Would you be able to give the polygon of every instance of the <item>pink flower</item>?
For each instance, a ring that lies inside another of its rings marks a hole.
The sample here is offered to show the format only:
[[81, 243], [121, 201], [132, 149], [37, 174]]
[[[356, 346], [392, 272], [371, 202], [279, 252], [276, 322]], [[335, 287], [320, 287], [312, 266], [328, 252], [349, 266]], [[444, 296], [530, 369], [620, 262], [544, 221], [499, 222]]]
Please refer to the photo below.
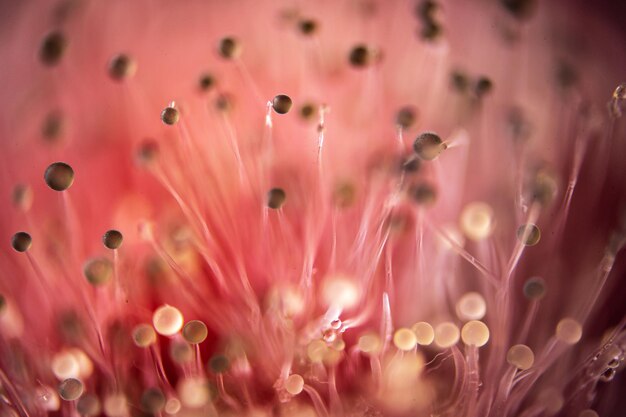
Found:
[[619, 416], [626, 344], [622, 247], [626, 239], [623, 105], [626, 36], [619, 30], [621, 5], [517, 0], [460, 2], [358, 0], [305, 2], [271, 1], [106, 2], [67, 0], [6, 4], [0, 30], [3, 90], [1, 129], [3, 211], [0, 227], [5, 244], [0, 261], [0, 408], [5, 416], [75, 415], [288, 416], [574, 416]]

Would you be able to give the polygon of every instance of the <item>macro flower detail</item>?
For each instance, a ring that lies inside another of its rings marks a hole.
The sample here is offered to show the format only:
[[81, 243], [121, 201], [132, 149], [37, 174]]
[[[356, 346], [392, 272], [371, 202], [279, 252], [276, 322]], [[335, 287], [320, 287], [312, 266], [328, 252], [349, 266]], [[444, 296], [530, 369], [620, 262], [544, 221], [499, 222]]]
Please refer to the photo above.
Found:
[[3, 250], [0, 257], [0, 415], [12, 417], [65, 416], [215, 416], [372, 417], [376, 416], [607, 417], [622, 415], [626, 340], [625, 296], [626, 184], [624, 177], [626, 74], [624, 7], [614, 2], [507, 0], [358, 0], [302, 2], [265, 0], [159, 2], [153, 1], [38, 0], [5, 5], [0, 27], [3, 89], [0, 129]]

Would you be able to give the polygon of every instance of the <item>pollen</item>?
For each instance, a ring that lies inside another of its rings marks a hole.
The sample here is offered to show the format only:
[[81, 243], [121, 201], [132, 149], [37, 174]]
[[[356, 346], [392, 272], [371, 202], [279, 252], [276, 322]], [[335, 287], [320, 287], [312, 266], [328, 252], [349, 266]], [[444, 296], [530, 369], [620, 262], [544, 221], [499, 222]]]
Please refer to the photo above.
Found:
[[102, 241], [105, 247], [109, 249], [114, 250], [118, 249], [122, 244], [123, 240], [123, 236], [121, 232], [117, 230], [111, 230], [106, 231], [102, 238]]
[[279, 114], [285, 114], [289, 112], [293, 104], [292, 100], [289, 96], [282, 94], [275, 96], [272, 101], [272, 107], [275, 112]]
[[113, 264], [108, 259], [104, 258], [94, 258], [96, 259], [91, 259], [86, 262], [83, 268], [84, 275], [89, 283], [95, 286], [99, 286], [107, 284], [111, 279], [113, 275]]
[[358, 342], [358, 347], [360, 351], [367, 354], [375, 355], [381, 352], [382, 346], [382, 342], [379, 336], [376, 333], [371, 332], [363, 334], [359, 337]]

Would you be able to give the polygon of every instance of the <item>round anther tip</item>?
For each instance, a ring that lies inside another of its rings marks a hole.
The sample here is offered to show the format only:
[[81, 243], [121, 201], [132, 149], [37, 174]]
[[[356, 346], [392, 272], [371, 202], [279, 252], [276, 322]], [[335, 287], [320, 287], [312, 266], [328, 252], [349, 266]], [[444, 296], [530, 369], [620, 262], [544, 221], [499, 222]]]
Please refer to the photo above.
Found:
[[95, 286], [99, 286], [107, 284], [111, 279], [113, 275], [113, 265], [107, 258], [95, 258], [87, 261], [82, 269], [85, 277], [89, 283]]
[[64, 400], [69, 401], [73, 401], [78, 399], [82, 394], [84, 389], [83, 385], [81, 381], [75, 378], [67, 378], [60, 383], [58, 387], [58, 392], [60, 397]]
[[523, 245], [528, 246], [533, 246], [540, 242], [541, 235], [541, 231], [536, 225], [532, 224], [526, 224], [518, 227], [516, 234], [518, 239]]
[[200, 76], [200, 77], [198, 81], [198, 86], [200, 90], [205, 92], [211, 90], [214, 86], [216, 82], [214, 77], [211, 74], [205, 73]]
[[18, 232], [13, 235], [11, 243], [14, 250], [18, 252], [25, 252], [29, 250], [32, 245], [32, 237], [26, 232]]
[[122, 81], [126, 79], [130, 78], [135, 74], [136, 70], [136, 64], [134, 60], [129, 56], [125, 54], [119, 54], [114, 56], [109, 63], [108, 70], [109, 75], [113, 80], [118, 81]]
[[417, 112], [414, 107], [410, 106], [406, 106], [399, 109], [396, 115], [395, 121], [397, 126], [401, 127], [403, 129], [407, 129], [413, 126], [417, 118]]
[[48, 166], [44, 174], [44, 179], [49, 188], [55, 191], [64, 191], [70, 188], [74, 181], [74, 172], [71, 166], [63, 162], [55, 162]]
[[236, 38], [232, 37], [223, 37], [219, 42], [218, 47], [218, 51], [221, 56], [226, 59], [235, 59], [239, 57], [242, 51], [242, 48], [240, 43]]
[[374, 51], [369, 48], [365, 45], [360, 44], [353, 47], [350, 51], [348, 59], [351, 65], [356, 68], [364, 68], [372, 64], [375, 59], [375, 55]]
[[44, 65], [51, 66], [58, 64], [62, 58], [67, 48], [67, 39], [65, 38], [64, 34], [58, 31], [54, 31], [45, 36], [40, 47], [39, 54], [39, 58]]
[[272, 101], [272, 107], [275, 112], [279, 114], [285, 114], [289, 112], [293, 104], [292, 100], [289, 96], [282, 94], [275, 96]]
[[172, 106], [167, 106], [161, 113], [161, 119], [163, 123], [170, 126], [175, 124], [179, 121], [180, 117], [180, 113], [178, 109]]
[[539, 300], [545, 296], [546, 290], [546, 285], [543, 279], [538, 277], [534, 277], [529, 279], [524, 283], [523, 290], [524, 295], [527, 299], [534, 300]]
[[312, 35], [317, 31], [318, 25], [316, 21], [312, 19], [301, 19], [298, 23], [298, 29], [300, 33], [306, 36], [310, 36]]
[[437, 192], [435, 188], [431, 185], [427, 183], [421, 183], [411, 187], [409, 192], [412, 198], [417, 204], [428, 207], [433, 205], [436, 201], [437, 197]]
[[444, 151], [447, 147], [447, 146], [436, 133], [426, 132], [417, 136], [413, 144], [414, 151], [421, 159], [429, 161], [438, 157], [440, 153]]
[[121, 232], [117, 230], [112, 229], [105, 232], [102, 238], [103, 243], [106, 248], [113, 250], [118, 249], [122, 245], [123, 241], [123, 236]]
[[228, 359], [225, 355], [217, 354], [210, 358], [208, 365], [210, 371], [215, 374], [219, 374], [227, 372], [230, 366], [230, 363]]
[[267, 206], [272, 209], [280, 209], [286, 200], [286, 194], [284, 190], [280, 188], [273, 188], [268, 192], [267, 197]]
[[146, 412], [156, 415], [162, 411], [166, 404], [166, 397], [160, 389], [156, 388], [147, 388], [142, 394], [140, 399], [141, 409]]
[[137, 150], [137, 160], [140, 165], [145, 166], [149, 166], [153, 164], [157, 159], [159, 155], [159, 145], [155, 140], [151, 139], [145, 139], [139, 146]]
[[92, 416], [96, 416], [100, 415], [101, 411], [101, 405], [100, 401], [96, 395], [91, 393], [88, 393], [80, 397], [76, 405], [76, 409], [81, 416], [85, 416], [87, 417]]
[[202, 321], [198, 320], [192, 320], [185, 324], [182, 330], [182, 334], [184, 339], [189, 343], [194, 344], [199, 344], [203, 342], [207, 338], [208, 334], [208, 330], [206, 325]]

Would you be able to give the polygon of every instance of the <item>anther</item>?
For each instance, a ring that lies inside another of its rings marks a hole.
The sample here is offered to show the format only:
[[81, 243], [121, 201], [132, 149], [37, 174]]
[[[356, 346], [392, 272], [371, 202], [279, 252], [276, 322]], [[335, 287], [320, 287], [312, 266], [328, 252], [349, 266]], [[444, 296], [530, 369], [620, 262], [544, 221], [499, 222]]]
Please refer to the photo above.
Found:
[[436, 2], [432, 0], [424, 0], [416, 4], [415, 13], [417, 17], [423, 20], [432, 20], [434, 17], [434, 15], [438, 8], [438, 6]]
[[4, 295], [0, 294], [0, 317], [6, 309], [7, 303], [6, 299]]
[[195, 344], [199, 344], [203, 342], [207, 337], [208, 333], [207, 327], [202, 321], [198, 320], [192, 320], [185, 324], [182, 330], [182, 334], [184, 338], [188, 343]]
[[476, 292], [468, 292], [461, 297], [457, 303], [456, 308], [457, 316], [462, 320], [480, 320], [486, 315], [486, 303], [482, 295]]
[[78, 399], [82, 394], [84, 389], [83, 385], [81, 381], [75, 378], [67, 378], [59, 384], [58, 389], [59, 396], [64, 400], [69, 401], [73, 401]]
[[123, 241], [123, 236], [121, 232], [117, 230], [113, 229], [106, 231], [102, 238], [103, 243], [106, 248], [113, 250], [118, 249], [122, 245]]
[[300, 117], [305, 120], [309, 121], [315, 119], [317, 116], [317, 107], [314, 105], [310, 103], [306, 103], [300, 107]]
[[284, 387], [287, 392], [292, 395], [296, 395], [300, 394], [303, 390], [304, 386], [304, 380], [302, 376], [298, 374], [292, 374], [285, 380]]
[[164, 336], [172, 336], [180, 331], [183, 325], [183, 314], [176, 308], [168, 305], [164, 305], [155, 310], [153, 317], [153, 325], [157, 333], [158, 333]]
[[530, 196], [533, 202], [537, 202], [543, 205], [549, 204], [555, 197], [557, 190], [557, 183], [553, 175], [551, 175], [546, 169], [538, 169], [532, 176], [528, 187]]
[[188, 363], [192, 361], [194, 357], [194, 352], [192, 348], [186, 341], [179, 341], [174, 341], [170, 344], [169, 349], [170, 356], [173, 361], [179, 364], [184, 364]]
[[87, 261], [82, 269], [85, 277], [89, 283], [95, 286], [99, 286], [107, 284], [111, 279], [113, 275], [113, 265], [107, 258], [95, 258]]
[[161, 390], [155, 387], [153, 388], [149, 388], [144, 391], [141, 396], [140, 402], [142, 410], [146, 412], [154, 415], [158, 415], [162, 411], [165, 406], [166, 402], [165, 396]]
[[275, 112], [279, 114], [285, 114], [289, 112], [293, 104], [292, 100], [289, 96], [282, 94], [275, 96], [272, 101], [272, 107]]
[[211, 357], [208, 364], [208, 367], [211, 372], [215, 374], [222, 374], [228, 371], [230, 366], [230, 362], [225, 355], [218, 354]]
[[215, 84], [215, 80], [214, 78], [211, 74], [205, 73], [200, 76], [200, 78], [198, 84], [201, 91], [209, 91]]
[[500, 0], [500, 2], [505, 9], [514, 17], [520, 20], [528, 19], [532, 16], [535, 10], [537, 2], [536, 0]]
[[516, 234], [518, 239], [523, 245], [528, 246], [533, 246], [537, 244], [541, 238], [541, 234], [540, 230], [536, 225], [532, 224], [526, 224], [519, 227]]
[[546, 288], [544, 280], [538, 277], [534, 277], [529, 279], [524, 283], [523, 292], [525, 297], [531, 300], [539, 300], [545, 296]]
[[450, 322], [444, 322], [435, 327], [435, 339], [434, 337], [435, 344], [441, 348], [448, 348], [456, 344], [459, 340], [460, 334], [459, 329], [454, 323]]
[[157, 142], [151, 139], [145, 139], [140, 145], [137, 151], [137, 159], [140, 164], [148, 166], [155, 162], [158, 157], [159, 153], [159, 147]]
[[413, 200], [420, 205], [429, 206], [433, 205], [436, 201], [437, 193], [435, 189], [432, 185], [426, 183], [422, 183], [411, 187], [409, 193]]
[[70, 165], [62, 162], [56, 162], [50, 165], [49, 165], [44, 174], [44, 179], [49, 188], [56, 191], [64, 191], [70, 188], [74, 181], [74, 172]]
[[233, 107], [233, 100], [230, 94], [222, 93], [216, 97], [215, 102], [215, 108], [220, 111], [223, 112], [229, 112]]
[[431, 132], [427, 132], [419, 135], [414, 141], [413, 148], [415, 152], [421, 159], [430, 161], [434, 159], [442, 152], [448, 147], [441, 139], [437, 134]]
[[410, 328], [415, 333], [417, 340], [417, 344], [425, 346], [430, 345], [433, 341], [435, 336], [433, 327], [429, 323], [425, 322], [417, 322]]
[[349, 62], [353, 67], [358, 68], [363, 68], [368, 66], [372, 64], [377, 58], [377, 53], [366, 45], [360, 44], [352, 48], [349, 54]]
[[128, 406], [126, 398], [123, 394], [113, 394], [105, 398], [103, 406], [104, 411], [107, 417], [123, 417], [127, 415], [128, 411]]
[[485, 345], [489, 340], [490, 334], [489, 330], [486, 324], [480, 321], [473, 320], [466, 323], [463, 327], [461, 331], [461, 338], [466, 345], [471, 346], [481, 347]]
[[484, 76], [479, 77], [474, 86], [474, 92], [477, 98], [481, 98], [492, 91], [493, 87], [492, 81], [488, 78]]
[[481, 202], [472, 202], [465, 206], [460, 217], [460, 228], [467, 237], [475, 241], [480, 241], [490, 236], [493, 230], [493, 219], [494, 215], [493, 210], [488, 204]]
[[556, 337], [561, 341], [567, 344], [572, 345], [577, 343], [581, 339], [582, 335], [582, 327], [579, 322], [574, 319], [570, 318], [563, 318], [558, 324], [556, 330]]
[[411, 329], [405, 328], [400, 328], [394, 333], [393, 338], [393, 342], [396, 347], [400, 350], [405, 351], [410, 351], [414, 349], [418, 342], [415, 333]]
[[381, 351], [382, 347], [382, 342], [380, 338], [377, 334], [373, 332], [369, 332], [364, 334], [359, 337], [357, 344], [360, 351], [366, 354], [375, 355]]
[[136, 62], [132, 58], [125, 54], [118, 54], [112, 58], [109, 64], [108, 71], [109, 75], [113, 80], [120, 81], [130, 78], [135, 74], [136, 70]]
[[239, 41], [232, 37], [223, 37], [219, 42], [218, 47], [218, 51], [221, 56], [226, 59], [235, 59], [239, 57], [242, 51], [242, 47]]
[[318, 25], [316, 21], [311, 19], [301, 19], [298, 23], [298, 29], [300, 33], [306, 36], [308, 36], [313, 35], [316, 31], [318, 27]]
[[161, 119], [164, 124], [169, 125], [173, 125], [177, 123], [179, 121], [180, 117], [180, 113], [178, 109], [172, 105], [170, 105], [163, 109], [161, 113]]
[[50, 66], [56, 65], [60, 61], [64, 54], [67, 47], [67, 41], [65, 37], [61, 32], [56, 31], [48, 34], [44, 39], [40, 47], [39, 56], [43, 64]]
[[14, 250], [18, 252], [25, 252], [29, 250], [32, 244], [32, 238], [28, 233], [24, 232], [18, 232], [13, 235], [11, 243]]
[[100, 415], [101, 411], [101, 405], [99, 400], [96, 395], [91, 393], [87, 393], [81, 397], [78, 401], [76, 405], [76, 409], [81, 416], [96, 416]]
[[452, 71], [450, 78], [451, 85], [454, 90], [460, 93], [466, 92], [469, 86], [469, 81], [466, 75], [459, 71]]
[[414, 107], [410, 106], [406, 106], [399, 109], [396, 115], [396, 125], [403, 129], [407, 129], [411, 127], [415, 122], [417, 117], [417, 113]]
[[440, 37], [443, 32], [443, 30], [440, 24], [430, 19], [423, 22], [423, 26], [420, 32], [420, 36], [425, 40], [429, 41], [433, 41]]
[[31, 187], [27, 185], [21, 184], [17, 184], [13, 189], [12, 196], [12, 200], [15, 207], [25, 212], [29, 210], [32, 205], [33, 199], [33, 192]]
[[62, 115], [60, 111], [54, 110], [47, 114], [42, 124], [41, 131], [43, 138], [51, 142], [55, 141], [62, 135], [64, 128], [64, 120]]
[[284, 190], [280, 188], [272, 188], [267, 194], [267, 207], [274, 209], [280, 209], [285, 202], [286, 198], [286, 194]]
[[578, 417], [599, 417], [599, 414], [595, 411], [591, 409], [584, 409], [586, 410], [582, 410], [578, 415]]
[[527, 346], [522, 344], [518, 344], [511, 347], [508, 351], [506, 357], [507, 362], [511, 365], [521, 370], [526, 370], [532, 367], [534, 363], [534, 354], [532, 350]]
[[153, 344], [157, 342], [157, 336], [154, 330], [151, 325], [145, 324], [139, 324], [133, 329], [132, 333], [132, 337], [134, 342], [136, 346], [143, 348], [148, 347]]

